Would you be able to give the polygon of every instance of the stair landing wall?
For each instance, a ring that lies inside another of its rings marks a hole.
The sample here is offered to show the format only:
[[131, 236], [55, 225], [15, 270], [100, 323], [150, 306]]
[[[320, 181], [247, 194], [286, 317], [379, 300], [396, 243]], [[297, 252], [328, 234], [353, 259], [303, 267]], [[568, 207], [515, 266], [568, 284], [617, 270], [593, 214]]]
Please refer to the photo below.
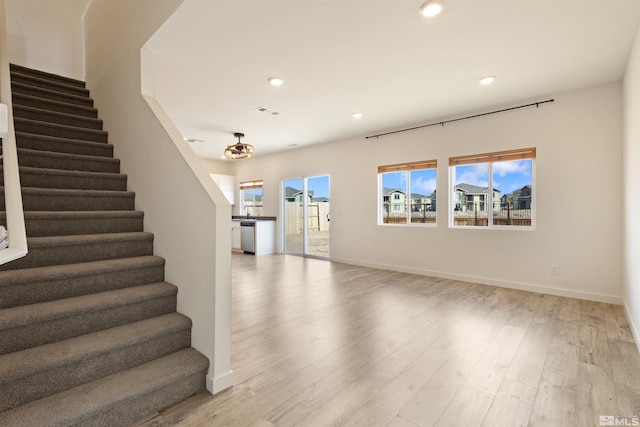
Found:
[[[141, 83], [141, 75], [148, 73], [140, 67], [149, 65], [141, 55], [145, 43], [180, 5], [180, 0], [168, 0], [152, 2], [93, 2], [85, 15], [86, 55], [86, 81], [114, 148], [116, 157], [121, 160], [121, 171], [128, 176], [128, 189], [136, 193], [136, 208], [145, 211], [145, 230], [154, 234], [154, 253], [167, 260], [166, 279], [178, 287], [178, 311], [192, 319], [192, 345], [211, 360], [207, 388], [214, 392], [228, 386], [231, 373], [230, 359], [231, 231], [227, 221], [231, 218], [231, 207], [209, 176], [208, 172], [160, 111], [152, 109], [140, 91], [148, 82]], [[112, 19], [117, 19], [119, 31], [113, 31]]]

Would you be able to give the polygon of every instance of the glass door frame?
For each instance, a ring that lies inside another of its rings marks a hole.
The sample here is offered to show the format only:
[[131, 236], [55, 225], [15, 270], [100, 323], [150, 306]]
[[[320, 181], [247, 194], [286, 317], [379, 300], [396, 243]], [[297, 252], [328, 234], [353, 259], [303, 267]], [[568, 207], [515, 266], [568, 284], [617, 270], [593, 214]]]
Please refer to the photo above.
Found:
[[[331, 184], [330, 174], [319, 174], [311, 176], [290, 178], [283, 178], [281, 181], [281, 219], [283, 217], [281, 231], [281, 252], [285, 254], [302, 256], [312, 258], [323, 259], [325, 260], [330, 259], [330, 253], [325, 256], [317, 255], [309, 253], [309, 197], [308, 180], [310, 179], [326, 177], [327, 179], [329, 202], [330, 204]], [[286, 243], [287, 239], [286, 198], [286, 183], [291, 181], [302, 181], [302, 207], [303, 213], [302, 226], [302, 252], [288, 251]]]

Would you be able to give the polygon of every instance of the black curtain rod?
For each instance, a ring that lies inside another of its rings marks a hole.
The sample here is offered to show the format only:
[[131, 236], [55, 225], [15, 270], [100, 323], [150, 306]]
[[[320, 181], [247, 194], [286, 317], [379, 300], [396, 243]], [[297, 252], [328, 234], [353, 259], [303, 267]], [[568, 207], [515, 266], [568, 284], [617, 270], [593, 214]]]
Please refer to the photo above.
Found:
[[368, 136], [364, 139], [377, 138], [389, 135], [413, 130], [439, 125], [444, 126], [445, 124], [469, 119], [490, 115], [534, 106], [538, 107], [542, 104], [554, 102], [554, 99], [549, 99], [544, 101], [540, 101], [524, 105], [483, 113], [468, 116], [424, 125], [392, 131], [384, 133]]

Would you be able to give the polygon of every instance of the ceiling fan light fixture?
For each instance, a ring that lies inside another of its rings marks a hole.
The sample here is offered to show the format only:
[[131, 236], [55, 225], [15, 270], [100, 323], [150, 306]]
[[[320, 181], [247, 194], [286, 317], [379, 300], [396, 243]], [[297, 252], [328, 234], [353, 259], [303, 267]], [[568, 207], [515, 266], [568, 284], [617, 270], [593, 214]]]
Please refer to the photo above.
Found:
[[424, 3], [423, 3], [419, 9], [420, 15], [427, 17], [433, 17], [439, 14], [442, 10], [444, 5], [441, 0], [428, 0]]
[[238, 142], [234, 144], [227, 146], [224, 152], [224, 156], [228, 159], [235, 160], [249, 158], [254, 154], [254, 148], [251, 144], [243, 143], [239, 140], [244, 137], [244, 133], [234, 133], [234, 137], [238, 138]]

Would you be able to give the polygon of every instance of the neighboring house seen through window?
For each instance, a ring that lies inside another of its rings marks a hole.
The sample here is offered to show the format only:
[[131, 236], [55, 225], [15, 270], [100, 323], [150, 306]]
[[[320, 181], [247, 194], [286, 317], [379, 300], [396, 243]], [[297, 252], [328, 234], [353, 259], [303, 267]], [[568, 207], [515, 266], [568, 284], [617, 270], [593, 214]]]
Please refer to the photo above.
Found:
[[536, 148], [524, 149], [449, 158], [451, 191], [450, 198], [450, 227], [486, 227], [490, 228], [517, 227], [533, 228], [535, 224], [535, 198], [534, 185]]
[[431, 160], [427, 161], [415, 162], [382, 166], [378, 166], [379, 190], [379, 224], [436, 224], [436, 176], [437, 160]]
[[254, 216], [261, 216], [263, 213], [263, 180], [256, 180], [254, 181], [246, 181], [240, 183], [240, 211], [241, 215]]

